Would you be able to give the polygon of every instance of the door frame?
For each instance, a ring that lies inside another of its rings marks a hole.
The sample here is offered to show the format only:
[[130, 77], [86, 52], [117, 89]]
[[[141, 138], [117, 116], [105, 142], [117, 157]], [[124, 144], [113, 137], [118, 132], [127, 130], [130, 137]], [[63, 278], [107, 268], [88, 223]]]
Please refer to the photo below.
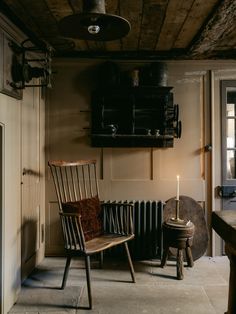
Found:
[[0, 123], [0, 258], [0, 309], [0, 314], [4, 314], [4, 301], [3, 297], [4, 293], [3, 294], [4, 284], [4, 277], [3, 268], [4, 262], [3, 258], [5, 254], [4, 249], [4, 235], [5, 233], [3, 220], [4, 222], [4, 205], [3, 207], [4, 201], [4, 166], [3, 168], [4, 160], [4, 125]]

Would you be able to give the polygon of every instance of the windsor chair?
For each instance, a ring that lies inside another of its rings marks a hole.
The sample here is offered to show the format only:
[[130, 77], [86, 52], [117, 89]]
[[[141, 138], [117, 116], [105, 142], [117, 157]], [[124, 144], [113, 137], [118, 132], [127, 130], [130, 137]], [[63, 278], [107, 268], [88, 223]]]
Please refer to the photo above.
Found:
[[51, 171], [59, 207], [59, 211], [64, 241], [64, 246], [67, 258], [62, 282], [61, 289], [65, 288], [69, 270], [71, 259], [76, 256], [83, 256], [85, 260], [88, 299], [89, 303], [89, 309], [92, 309], [92, 298], [90, 268], [90, 256], [94, 254], [100, 253], [100, 263], [102, 266], [103, 256], [103, 251], [115, 246], [123, 244], [127, 255], [132, 281], [135, 282], [135, 277], [134, 270], [127, 242], [134, 238], [133, 225], [133, 205], [125, 203], [117, 204], [100, 202], [99, 197], [99, 190], [95, 160], [81, 160], [72, 162], [60, 161], [49, 161], [48, 164]]

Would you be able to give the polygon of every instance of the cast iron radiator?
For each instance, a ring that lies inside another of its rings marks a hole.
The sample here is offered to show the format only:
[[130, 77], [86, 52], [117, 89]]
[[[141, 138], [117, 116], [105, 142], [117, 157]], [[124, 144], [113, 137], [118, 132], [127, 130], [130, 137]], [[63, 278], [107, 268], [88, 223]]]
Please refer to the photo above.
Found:
[[[160, 259], [162, 255], [162, 249], [163, 251], [162, 242], [162, 233], [163, 211], [163, 202], [159, 201], [149, 200], [151, 201], [137, 200], [131, 201], [128, 200], [124, 201], [103, 201], [107, 203], [117, 204], [125, 202], [134, 204], [133, 218], [134, 226], [135, 239], [128, 242], [132, 258], [137, 260], [146, 259], [156, 258]], [[110, 250], [109, 254], [123, 256], [122, 247], [117, 247]]]

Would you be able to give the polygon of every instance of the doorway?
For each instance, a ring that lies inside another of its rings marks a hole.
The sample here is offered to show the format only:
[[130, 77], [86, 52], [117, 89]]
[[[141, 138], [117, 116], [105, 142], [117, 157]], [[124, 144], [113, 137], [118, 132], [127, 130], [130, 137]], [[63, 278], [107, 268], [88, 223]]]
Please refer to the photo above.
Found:
[[236, 209], [236, 80], [222, 80], [221, 83], [221, 132], [222, 140], [221, 144], [222, 164], [222, 175], [220, 191], [220, 195], [222, 198], [222, 210]]

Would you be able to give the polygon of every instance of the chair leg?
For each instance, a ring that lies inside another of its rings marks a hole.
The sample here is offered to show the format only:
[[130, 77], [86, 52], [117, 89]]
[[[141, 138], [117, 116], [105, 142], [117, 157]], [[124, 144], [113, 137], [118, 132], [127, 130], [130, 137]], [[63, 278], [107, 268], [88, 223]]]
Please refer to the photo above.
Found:
[[134, 269], [130, 254], [127, 242], [124, 243], [124, 244], [126, 252], [128, 259], [130, 271], [132, 279], [132, 281], [135, 283], [136, 282], [135, 277]]
[[87, 289], [89, 304], [89, 309], [92, 309], [92, 302], [91, 285], [90, 268], [90, 256], [87, 256], [86, 254], [85, 259], [86, 273], [87, 285]]
[[71, 260], [71, 256], [67, 256], [66, 264], [65, 267], [64, 272], [63, 279], [61, 287], [61, 289], [64, 289], [65, 288], [68, 276], [69, 269]]

